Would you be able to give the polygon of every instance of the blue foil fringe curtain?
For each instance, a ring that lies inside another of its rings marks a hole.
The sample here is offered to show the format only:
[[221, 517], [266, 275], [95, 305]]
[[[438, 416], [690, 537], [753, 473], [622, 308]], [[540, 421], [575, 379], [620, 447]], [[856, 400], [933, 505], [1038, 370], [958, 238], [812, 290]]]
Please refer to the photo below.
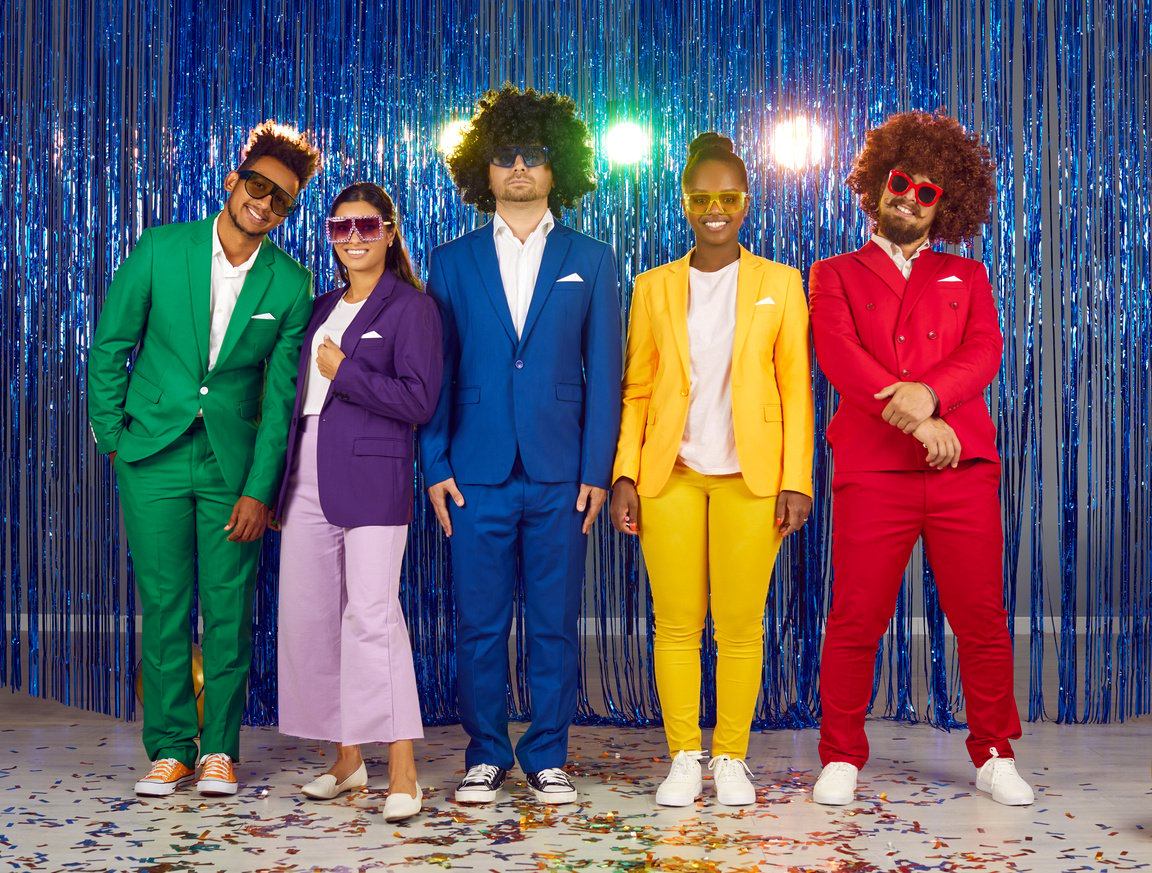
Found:
[[[987, 140], [1000, 167], [992, 221], [966, 253], [987, 263], [1001, 302], [1005, 364], [990, 394], [1004, 460], [1005, 598], [1029, 644], [1016, 651], [1032, 668], [1026, 716], [1071, 722], [1123, 720], [1152, 710], [1152, 512], [1149, 503], [1149, 212], [1150, 0], [967, 0], [726, 2], [722, 0], [508, 3], [142, 0], [126, 4], [30, 0], [2, 7], [0, 78], [0, 372], [5, 389], [0, 424], [0, 684], [85, 708], [132, 717], [137, 621], [132, 580], [109, 467], [88, 437], [84, 392], [85, 355], [111, 275], [146, 226], [203, 217], [219, 207], [247, 128], [268, 116], [312, 131], [327, 160], [300, 213], [276, 232], [277, 241], [315, 271], [319, 290], [331, 283], [320, 218], [334, 193], [356, 178], [381, 181], [397, 200], [418, 266], [433, 246], [476, 225], [481, 217], [460, 204], [436, 147], [444, 123], [467, 115], [478, 93], [506, 81], [570, 94], [597, 140], [599, 187], [566, 221], [616, 246], [626, 314], [634, 275], [686, 252], [691, 239], [678, 207], [678, 175], [690, 138], [708, 128], [730, 134], [751, 167], [753, 206], [743, 241], [752, 251], [800, 267], [863, 243], [867, 227], [842, 182], [867, 130], [895, 111], [942, 106]], [[764, 687], [758, 727], [807, 727], [819, 719], [818, 656], [830, 591], [830, 457], [821, 439], [836, 400], [818, 371], [815, 510], [805, 531], [787, 542], [767, 600]], [[579, 718], [587, 722], [652, 725], [660, 717], [651, 669], [651, 608], [639, 549], [600, 522], [590, 544]], [[874, 713], [951, 727], [963, 716], [954, 645], [939, 611], [930, 569], [917, 552], [878, 658]], [[455, 720], [452, 604], [446, 546], [423, 499], [417, 501], [402, 588], [427, 722]], [[268, 537], [261, 570], [248, 721], [275, 722], [276, 538]], [[772, 160], [775, 125], [800, 114], [823, 126], [828, 151], [819, 166], [790, 171]], [[654, 141], [647, 161], [613, 166], [598, 145], [608, 127], [622, 118], [647, 126]], [[508, 702], [518, 715], [529, 711], [517, 649]]]

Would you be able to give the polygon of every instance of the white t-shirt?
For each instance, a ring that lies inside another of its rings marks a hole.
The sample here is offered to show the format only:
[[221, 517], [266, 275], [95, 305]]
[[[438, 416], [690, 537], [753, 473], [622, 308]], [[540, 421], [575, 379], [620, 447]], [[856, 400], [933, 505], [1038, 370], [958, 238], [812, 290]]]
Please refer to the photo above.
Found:
[[740, 472], [732, 419], [731, 377], [739, 264], [738, 260], [715, 272], [705, 272], [690, 268], [687, 322], [689, 343], [690, 385], [688, 416], [679, 451], [679, 459], [691, 469], [706, 475], [725, 475]]
[[341, 345], [344, 332], [358, 312], [364, 301], [349, 304], [342, 296], [326, 320], [314, 334], [311, 346], [311, 356], [306, 378], [305, 392], [301, 415], [318, 415], [321, 411], [329, 389], [331, 381], [320, 374], [316, 360], [318, 350], [327, 335], [337, 346]]

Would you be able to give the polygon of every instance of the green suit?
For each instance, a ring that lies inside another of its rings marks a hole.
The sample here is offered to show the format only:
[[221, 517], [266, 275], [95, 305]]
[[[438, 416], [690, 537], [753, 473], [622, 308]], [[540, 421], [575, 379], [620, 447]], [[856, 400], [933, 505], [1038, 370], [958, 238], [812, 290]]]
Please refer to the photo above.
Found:
[[[236, 500], [244, 494], [271, 506], [281, 481], [301, 343], [311, 311], [311, 273], [265, 238], [245, 279], [213, 369], [208, 370], [213, 219], [148, 229], [113, 277], [88, 357], [88, 413], [99, 451], [117, 453], [114, 464], [143, 615], [144, 741], [151, 760], [172, 756], [194, 767], [198, 721], [191, 679], [190, 611], [197, 572], [204, 627], [204, 722], [200, 752], [224, 752], [236, 759], [251, 651], [251, 606], [261, 542], [229, 543], [224, 529]], [[130, 371], [125, 365], [134, 348], [137, 354]]]

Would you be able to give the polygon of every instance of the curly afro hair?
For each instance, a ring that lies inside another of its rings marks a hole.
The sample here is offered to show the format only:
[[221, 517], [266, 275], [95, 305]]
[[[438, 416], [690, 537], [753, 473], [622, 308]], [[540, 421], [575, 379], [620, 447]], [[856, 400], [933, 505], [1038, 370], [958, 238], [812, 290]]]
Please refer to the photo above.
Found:
[[943, 188], [943, 192], [931, 231], [932, 240], [950, 243], [961, 243], [977, 235], [981, 225], [989, 221], [991, 204], [995, 191], [995, 167], [988, 148], [940, 108], [935, 114], [917, 111], [892, 115], [882, 125], [867, 132], [864, 146], [847, 181], [848, 187], [859, 196], [861, 208], [875, 224], [878, 218], [879, 200], [891, 170], [900, 169], [906, 173], [924, 175]]
[[237, 169], [247, 169], [259, 158], [267, 156], [277, 159], [292, 171], [303, 188], [320, 167], [320, 151], [310, 143], [307, 135], [290, 126], [267, 119], [252, 129], [242, 153], [242, 162]]
[[477, 110], [457, 148], [447, 158], [448, 167], [464, 201], [488, 213], [495, 211], [495, 197], [489, 186], [489, 163], [493, 148], [508, 145], [540, 144], [547, 147], [554, 186], [549, 194], [548, 205], [552, 212], [575, 207], [582, 197], [596, 187], [593, 171], [593, 153], [586, 125], [575, 115], [575, 104], [571, 99], [556, 93], [541, 94], [530, 88], [522, 91], [510, 84], [505, 84], [500, 91], [488, 91], [478, 102]]

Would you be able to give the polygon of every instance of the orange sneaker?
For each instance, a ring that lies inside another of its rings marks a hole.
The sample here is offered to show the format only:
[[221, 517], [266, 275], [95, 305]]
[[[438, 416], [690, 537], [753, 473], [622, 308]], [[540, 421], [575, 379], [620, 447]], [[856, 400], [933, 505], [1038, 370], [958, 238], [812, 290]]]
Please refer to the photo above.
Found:
[[194, 780], [194, 771], [174, 758], [164, 758], [154, 762], [148, 774], [142, 779], [135, 783], [135, 794], [143, 796], [159, 797], [171, 795], [178, 788]]
[[201, 758], [201, 773], [197, 786], [199, 793], [206, 796], [233, 795], [237, 793], [238, 786], [230, 757], [224, 753], [214, 753], [206, 755]]

